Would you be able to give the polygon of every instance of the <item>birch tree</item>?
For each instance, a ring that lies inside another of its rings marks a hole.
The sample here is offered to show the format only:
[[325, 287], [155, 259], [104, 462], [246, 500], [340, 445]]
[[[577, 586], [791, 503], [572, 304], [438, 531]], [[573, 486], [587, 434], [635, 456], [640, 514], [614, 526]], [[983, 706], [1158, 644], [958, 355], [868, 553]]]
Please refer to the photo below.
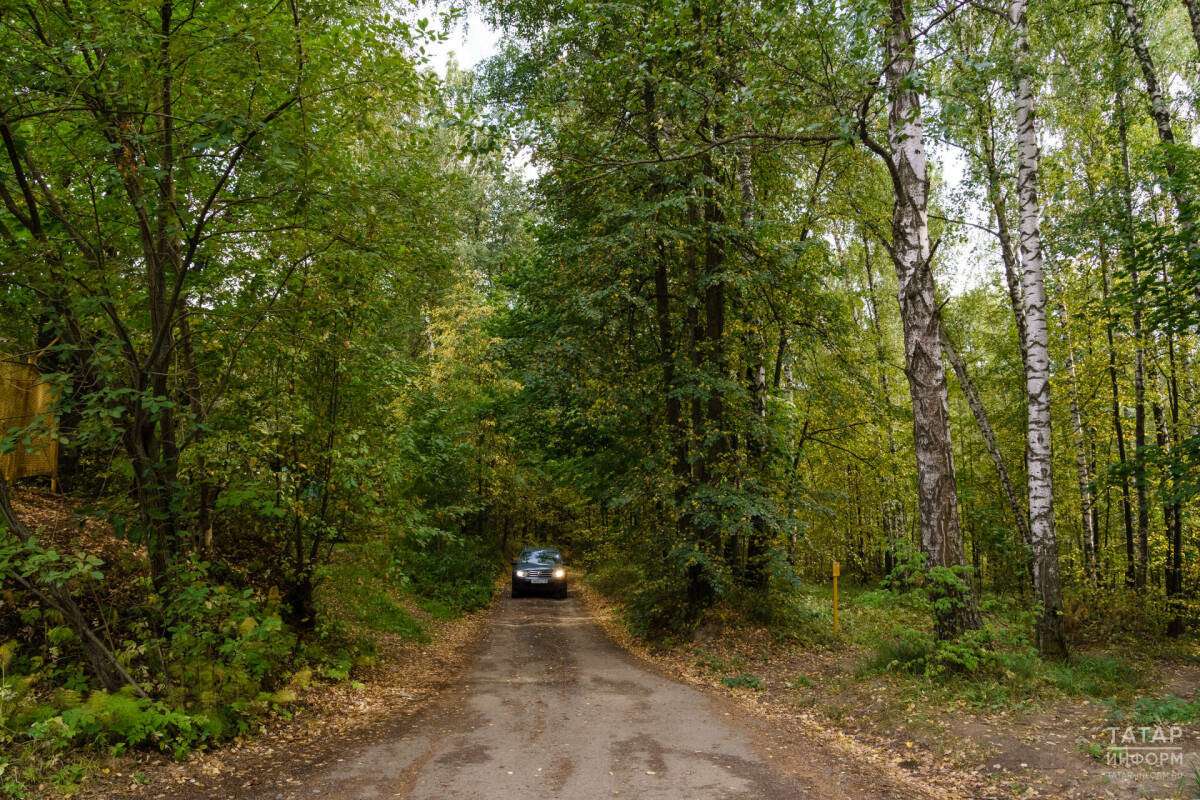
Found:
[[1026, 0], [1013, 0], [1009, 8], [1010, 21], [1016, 33], [1014, 66], [1016, 81], [1015, 114], [1017, 140], [1019, 227], [1023, 306], [1026, 339], [1027, 433], [1028, 494], [1035, 589], [1039, 604], [1039, 614], [1036, 630], [1038, 649], [1045, 655], [1066, 656], [1066, 643], [1062, 617], [1062, 598], [1054, 520], [1051, 450], [1050, 367], [1038, 190], [1039, 149], [1035, 124], [1035, 108], [1030, 73], [1027, 10]]
[[920, 92], [915, 88], [916, 46], [909, 3], [904, 0], [891, 0], [885, 36], [885, 79], [888, 98], [887, 146], [870, 135], [865, 118], [860, 116], [859, 133], [865, 144], [885, 162], [892, 181], [894, 193], [891, 254], [896, 271], [905, 349], [905, 365], [913, 408], [914, 446], [917, 463], [918, 503], [921, 544], [935, 582], [935, 634], [946, 640], [982, 624], [970, 584], [947, 573], [965, 565], [949, 419], [947, 382], [942, 359], [939, 312], [932, 269], [933, 248], [930, 240], [928, 216], [929, 185]]

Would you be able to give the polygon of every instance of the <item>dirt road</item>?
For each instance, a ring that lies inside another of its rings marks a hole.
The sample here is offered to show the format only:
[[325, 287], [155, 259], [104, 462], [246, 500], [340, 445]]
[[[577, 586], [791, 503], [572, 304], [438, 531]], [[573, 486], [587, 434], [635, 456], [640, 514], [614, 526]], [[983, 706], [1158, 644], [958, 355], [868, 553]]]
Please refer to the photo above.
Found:
[[513, 600], [505, 597], [478, 656], [457, 689], [391, 739], [368, 746], [321, 774], [309, 776], [295, 797], [451, 799], [456, 798], [749, 798], [779, 800], [806, 797], [912, 797], [911, 793], [855, 771], [852, 762], [834, 755], [787, 754], [780, 745], [738, 720], [735, 708], [649, 670], [611, 642], [573, 596], [565, 601], [537, 598]]
[[137, 796], [178, 800], [298, 800], [302, 798], [448, 800], [452, 798], [591, 800], [599, 798], [675, 799], [750, 798], [757, 800], [910, 800], [963, 795], [932, 791], [826, 737], [752, 718], [734, 704], [660, 674], [612, 642], [574, 594], [566, 600], [502, 598], [474, 658], [457, 682], [447, 674], [448, 689], [419, 713], [387, 718], [297, 747], [281, 744], [261, 750], [255, 759], [226, 759], [225, 771], [168, 788], [160, 783]]
[[346, 798], [520, 798], [543, 797], [717, 798], [732, 797], [779, 798], [798, 796], [755, 752], [748, 735], [732, 726], [707, 698], [690, 688], [646, 671], [605, 637], [575, 599], [504, 599], [488, 638], [456, 697], [426, 715], [397, 741], [380, 743], [311, 784], [312, 795]]

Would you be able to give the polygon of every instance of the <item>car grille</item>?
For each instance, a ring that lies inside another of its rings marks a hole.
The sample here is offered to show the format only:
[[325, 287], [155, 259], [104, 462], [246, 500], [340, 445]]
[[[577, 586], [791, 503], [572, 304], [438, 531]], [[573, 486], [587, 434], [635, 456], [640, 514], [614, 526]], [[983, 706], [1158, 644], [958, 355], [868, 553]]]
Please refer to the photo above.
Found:
[[552, 577], [553, 573], [553, 569], [533, 569], [526, 572], [527, 577]]

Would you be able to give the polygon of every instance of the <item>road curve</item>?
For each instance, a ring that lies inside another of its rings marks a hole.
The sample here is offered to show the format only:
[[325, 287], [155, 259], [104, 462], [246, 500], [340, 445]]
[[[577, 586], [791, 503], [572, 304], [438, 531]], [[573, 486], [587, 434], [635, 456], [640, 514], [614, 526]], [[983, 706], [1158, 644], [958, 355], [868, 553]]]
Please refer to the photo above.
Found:
[[650, 672], [605, 636], [574, 596], [562, 601], [545, 598], [505, 599], [495, 614], [492, 628], [457, 691], [419, 717], [394, 740], [372, 745], [322, 775], [311, 776], [300, 796], [348, 798], [410, 798], [414, 800], [550, 798], [758, 798], [764, 800], [805, 797], [807, 792], [780, 776], [755, 749], [748, 732], [735, 724], [725, 710], [701, 692]]

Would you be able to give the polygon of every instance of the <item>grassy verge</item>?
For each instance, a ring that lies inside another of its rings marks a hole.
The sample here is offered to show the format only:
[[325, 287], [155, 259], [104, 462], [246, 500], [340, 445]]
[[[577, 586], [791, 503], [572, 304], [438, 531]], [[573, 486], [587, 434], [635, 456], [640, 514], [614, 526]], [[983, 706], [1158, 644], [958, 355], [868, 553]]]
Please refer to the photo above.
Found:
[[327, 571], [327, 576], [318, 593], [318, 600], [331, 625], [340, 626], [360, 651], [373, 652], [376, 634], [390, 634], [412, 642], [429, 642], [429, 633], [409, 609], [424, 599], [414, 594], [412, 587], [390, 577], [387, 548], [379, 544], [364, 545], [342, 545], [335, 554]]
[[[473, 571], [473, 578], [448, 586], [409, 579], [399, 568], [394, 546], [380, 542], [340, 545], [319, 578], [316, 628], [301, 635], [283, 623], [276, 594], [224, 587], [201, 568], [161, 615], [172, 622], [149, 646], [163, 674], [134, 672], [155, 699], [146, 701], [127, 691], [107, 693], [89, 686], [79, 669], [75, 643], [60, 632], [60, 624], [31, 608], [21, 610], [24, 625], [49, 641], [60, 639], [49, 661], [15, 639], [0, 640], [0, 798], [70, 797], [118, 772], [134, 784], [150, 780], [145, 765], [155, 765], [155, 750], [180, 761], [219, 747], [226, 739], [243, 739], [302, 710], [317, 711], [323, 696], [358, 690], [382, 672], [382, 662], [402, 658], [407, 647], [427, 645], [442, 627], [490, 599], [495, 568]], [[134, 571], [129, 572], [129, 587], [118, 587], [117, 596], [136, 596], [140, 585]], [[112, 605], [107, 612], [120, 623], [125, 610]]]

